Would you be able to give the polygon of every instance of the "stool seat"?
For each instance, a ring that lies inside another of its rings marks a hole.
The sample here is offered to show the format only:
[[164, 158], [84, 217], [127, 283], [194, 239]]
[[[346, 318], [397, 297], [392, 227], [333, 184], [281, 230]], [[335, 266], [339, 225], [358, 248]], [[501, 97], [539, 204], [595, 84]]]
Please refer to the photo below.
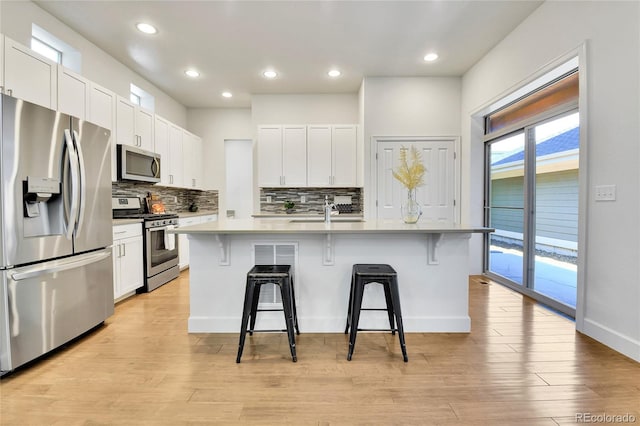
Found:
[[[387, 311], [390, 326], [390, 330], [394, 335], [397, 330], [404, 362], [408, 361], [405, 342], [397, 277], [397, 273], [389, 264], [354, 264], [352, 270], [352, 275], [347, 320], [345, 330], [346, 335], [350, 330], [349, 348], [347, 359], [350, 361], [353, 355], [357, 335], [357, 331], [365, 331], [358, 327], [361, 311]], [[372, 283], [378, 283], [383, 285], [385, 294], [386, 308], [362, 308], [362, 303], [365, 286]], [[371, 328], [366, 331], [374, 331]]]
[[[294, 328], [296, 333], [300, 334], [298, 326], [294, 287], [290, 265], [255, 265], [247, 274], [243, 313], [242, 317], [238, 352], [236, 362], [240, 363], [244, 346], [247, 330], [251, 336], [254, 332], [283, 331], [287, 332], [291, 354], [293, 362], [297, 362]], [[284, 311], [286, 330], [255, 330], [256, 314], [264, 311]], [[258, 309], [260, 290], [263, 284], [276, 284], [280, 289], [283, 309]]]

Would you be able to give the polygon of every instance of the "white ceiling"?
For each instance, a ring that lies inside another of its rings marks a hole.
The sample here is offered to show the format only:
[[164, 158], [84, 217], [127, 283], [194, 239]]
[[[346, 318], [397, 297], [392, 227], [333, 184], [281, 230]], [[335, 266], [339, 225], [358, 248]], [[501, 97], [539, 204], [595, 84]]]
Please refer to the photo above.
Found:
[[[251, 94], [280, 93], [356, 93], [364, 76], [460, 76], [474, 64], [540, 5], [540, 1], [243, 1], [41, 1], [37, 4], [187, 107], [249, 107]], [[135, 30], [135, 24], [142, 21], [153, 23], [160, 32], [153, 36], [145, 35]], [[266, 81], [260, 74], [269, 66], [279, 71], [279, 78]], [[436, 50], [441, 57], [434, 63], [425, 63], [422, 58], [431, 50]], [[202, 73], [197, 80], [186, 78], [184, 70], [192, 66]], [[343, 73], [338, 79], [332, 79], [325, 74], [332, 67], [338, 67]], [[224, 90], [234, 94], [230, 99], [220, 97]]]

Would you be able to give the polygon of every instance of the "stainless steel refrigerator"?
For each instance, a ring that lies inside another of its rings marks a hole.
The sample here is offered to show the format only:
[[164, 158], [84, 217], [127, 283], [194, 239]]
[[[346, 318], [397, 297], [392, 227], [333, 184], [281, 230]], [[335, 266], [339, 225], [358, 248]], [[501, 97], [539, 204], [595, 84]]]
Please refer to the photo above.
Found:
[[0, 254], [2, 281], [0, 288], [0, 375], [8, 372], [73, 339], [103, 322], [114, 312], [113, 290], [111, 186], [111, 168], [110, 131], [88, 122], [2, 94], [0, 106], [1, 123], [0, 158], [1, 183]]

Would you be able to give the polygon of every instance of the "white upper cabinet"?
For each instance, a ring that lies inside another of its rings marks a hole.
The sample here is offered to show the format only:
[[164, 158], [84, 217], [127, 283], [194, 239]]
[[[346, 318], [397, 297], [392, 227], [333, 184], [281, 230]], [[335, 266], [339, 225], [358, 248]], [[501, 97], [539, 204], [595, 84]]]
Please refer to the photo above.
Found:
[[308, 126], [308, 185], [320, 187], [333, 186], [339, 186], [343, 187], [356, 186], [357, 181], [356, 166], [357, 128], [354, 124], [341, 126], [335, 125]]
[[57, 76], [58, 74], [58, 84], [57, 109], [60, 111], [82, 119], [89, 119], [88, 111], [90, 102], [90, 81], [66, 68], [58, 64]]
[[346, 125], [342, 126], [332, 126], [332, 179], [331, 186], [350, 187], [357, 185], [357, 126], [353, 125]]
[[3, 34], [0, 34], [0, 93], [4, 93], [5, 86], [4, 81], [4, 51], [5, 39]]
[[283, 185], [282, 180], [282, 126], [261, 126], [258, 130], [258, 179], [260, 187], [278, 187]]
[[289, 187], [296, 187], [301, 186], [303, 187], [307, 185], [307, 159], [306, 126], [283, 126], [283, 141], [282, 145], [283, 163], [283, 185]]
[[307, 143], [308, 155], [307, 174], [308, 178], [307, 182], [309, 186], [330, 186], [332, 181], [332, 131], [331, 126], [315, 126], [308, 126], [308, 136]]
[[203, 182], [203, 174], [202, 159], [203, 155], [202, 142], [201, 138], [189, 132], [185, 131], [183, 133], [183, 187], [194, 189], [201, 189], [204, 187]]
[[192, 165], [184, 158], [183, 149], [184, 130], [178, 126], [161, 117], [156, 115], [155, 120], [154, 139], [155, 137], [155, 150], [161, 157], [161, 185], [175, 187], [190, 187], [184, 182], [183, 171], [186, 163], [190, 169]]
[[17, 98], [53, 109], [57, 108], [57, 64], [22, 45], [5, 36], [4, 55], [4, 93]]
[[115, 133], [116, 119], [116, 101], [117, 97], [115, 93], [96, 84], [91, 83], [90, 87], [89, 104], [89, 121], [98, 125], [111, 131], [111, 136], [110, 141], [111, 145], [112, 171], [112, 181], [117, 181], [117, 165]]
[[153, 115], [150, 111], [145, 110], [122, 97], [118, 96], [117, 101], [116, 115], [117, 125], [117, 143], [133, 146], [149, 151], [154, 151], [154, 147], [153, 130], [154, 126]]
[[258, 130], [258, 165], [259, 187], [303, 187], [307, 185], [307, 157], [306, 126], [260, 126]]
[[169, 122], [161, 117], [156, 115], [154, 119], [154, 148], [156, 153], [160, 155], [160, 165], [161, 176], [160, 185], [170, 185], [169, 171], [168, 164], [170, 154], [169, 153]]
[[182, 187], [183, 183], [183, 129], [170, 123], [169, 130], [168, 157], [164, 162], [162, 167], [166, 168], [170, 185]]

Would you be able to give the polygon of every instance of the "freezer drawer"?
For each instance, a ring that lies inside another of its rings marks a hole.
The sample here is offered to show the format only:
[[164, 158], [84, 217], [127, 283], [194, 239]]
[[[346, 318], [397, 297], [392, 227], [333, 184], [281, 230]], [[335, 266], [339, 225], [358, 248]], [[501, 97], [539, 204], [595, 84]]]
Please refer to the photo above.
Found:
[[10, 371], [69, 341], [99, 324], [114, 313], [111, 247], [86, 254], [9, 270], [2, 271], [0, 327], [0, 371]]

